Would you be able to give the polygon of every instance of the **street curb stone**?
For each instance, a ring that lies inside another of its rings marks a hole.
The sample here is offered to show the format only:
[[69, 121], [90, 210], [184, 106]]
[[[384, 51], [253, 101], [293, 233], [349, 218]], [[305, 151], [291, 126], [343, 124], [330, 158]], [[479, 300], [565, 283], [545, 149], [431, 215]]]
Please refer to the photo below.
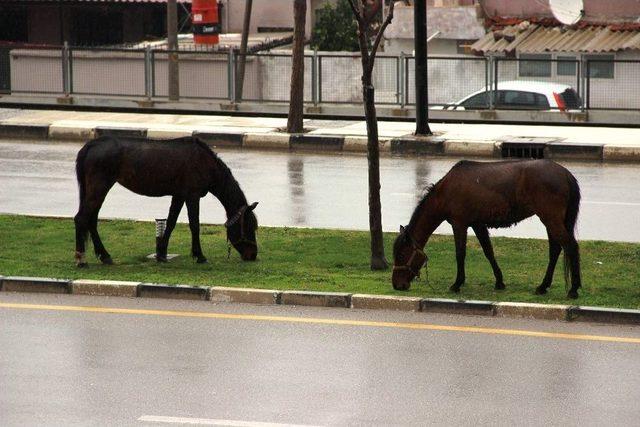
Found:
[[244, 303], [269, 305], [280, 304], [281, 292], [274, 290], [243, 288], [221, 287], [212, 287], [210, 291], [210, 300], [213, 302], [236, 303]]
[[534, 303], [525, 303], [499, 302], [494, 304], [495, 311], [494, 312], [497, 317], [520, 317], [545, 320], [568, 320], [570, 306], [566, 305], [550, 305]]
[[189, 137], [193, 135], [193, 130], [168, 129], [155, 128], [147, 129], [146, 134], [148, 138], [164, 140], [167, 139], [172, 139], [185, 137]]
[[0, 124], [0, 137], [7, 138], [30, 139], [34, 138], [37, 139], [47, 139], [49, 132], [49, 124], [8, 124]]
[[610, 161], [617, 162], [635, 162], [640, 161], [640, 147], [625, 146], [605, 145], [603, 148], [602, 158], [604, 162]]
[[198, 138], [202, 140], [212, 147], [240, 147], [243, 145], [244, 133], [227, 133], [217, 132], [213, 133], [194, 131], [193, 136]]
[[137, 297], [161, 298], [168, 299], [191, 300], [208, 300], [209, 298], [208, 293], [210, 288], [199, 286], [175, 285], [155, 284], [143, 283], [137, 286]]
[[342, 151], [345, 137], [343, 136], [338, 136], [298, 134], [289, 134], [289, 144], [291, 149], [302, 149], [300, 150], [308, 149], [320, 151]]
[[459, 141], [460, 140], [444, 140], [444, 154], [448, 156], [470, 156], [493, 157], [495, 156], [495, 144], [491, 142]]
[[351, 294], [347, 293], [315, 292], [303, 291], [283, 291], [281, 295], [281, 304], [288, 305], [317, 306], [315, 307], [336, 307], [349, 308], [351, 305]]
[[609, 323], [636, 324], [636, 325], [640, 324], [640, 310], [604, 308], [583, 306], [574, 306], [569, 309], [568, 316], [568, 320], [573, 321]]
[[285, 291], [243, 288], [173, 285], [118, 281], [80, 279], [72, 281], [48, 278], [9, 276], [0, 276], [0, 292], [70, 293], [83, 295], [137, 297], [198, 300], [217, 302], [242, 303], [276, 305], [275, 304], [339, 308], [420, 311], [427, 313], [438, 313], [494, 316], [512, 318], [517, 317], [552, 320], [640, 325], [640, 310], [579, 306], [464, 300], [377, 295], [303, 291]]
[[603, 144], [571, 143], [547, 143], [545, 149], [545, 158], [563, 160], [602, 160], [603, 156]]
[[448, 313], [455, 314], [469, 314], [490, 316], [494, 316], [494, 303], [487, 301], [465, 300], [442, 299], [438, 298], [428, 298], [421, 301], [421, 311], [426, 312]]
[[96, 137], [104, 136], [123, 137], [147, 137], [147, 128], [129, 128], [103, 127], [99, 126], [94, 128], [94, 132]]
[[53, 124], [49, 126], [48, 133], [48, 138], [54, 140], [76, 140], [80, 141], [93, 139], [95, 136], [95, 130], [93, 126], [84, 127], [77, 125], [68, 125], [70, 126]]
[[391, 139], [390, 148], [392, 153], [402, 154], [425, 155], [445, 155], [445, 139], [438, 137], [405, 136]]
[[13, 276], [3, 277], [1, 290], [4, 292], [25, 292], [48, 293], [70, 293], [70, 281], [50, 278], [29, 277]]
[[400, 311], [420, 311], [422, 298], [416, 297], [405, 297], [399, 296], [377, 295], [355, 294], [351, 296], [351, 308], [356, 309], [378, 309]]
[[74, 294], [101, 296], [137, 297], [138, 291], [138, 286], [141, 282], [122, 281], [100, 280], [92, 280], [83, 279], [71, 281], [71, 293]]
[[289, 150], [290, 146], [289, 139], [289, 134], [276, 132], [270, 132], [266, 133], [244, 133], [243, 147], [259, 149], [284, 149]]

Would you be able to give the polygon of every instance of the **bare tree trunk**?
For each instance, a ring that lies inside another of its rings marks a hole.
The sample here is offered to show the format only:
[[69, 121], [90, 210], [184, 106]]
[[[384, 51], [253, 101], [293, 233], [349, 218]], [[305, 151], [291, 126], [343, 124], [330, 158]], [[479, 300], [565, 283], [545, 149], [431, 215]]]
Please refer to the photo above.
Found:
[[175, 101], [179, 100], [179, 77], [178, 48], [177, 29], [178, 25], [177, 6], [176, 0], [168, 0], [167, 5], [167, 40], [169, 52], [168, 57], [168, 88], [169, 100]]
[[371, 239], [371, 255], [370, 266], [372, 270], [383, 270], [388, 268], [388, 263], [385, 257], [382, 227], [382, 220], [380, 190], [379, 145], [377, 117], [375, 105], [375, 93], [372, 81], [372, 75], [376, 52], [381, 40], [384, 31], [393, 18], [393, 1], [387, 16], [376, 37], [370, 52], [368, 30], [371, 23], [382, 4], [382, 1], [366, 3], [362, 0], [357, 0], [357, 5], [349, 0], [351, 6], [358, 23], [358, 37], [361, 54], [362, 70], [362, 85], [365, 117], [367, 128], [367, 147], [369, 199], [369, 223]]
[[370, 266], [372, 270], [383, 270], [388, 268], [388, 263], [385, 257], [383, 235], [380, 191], [379, 142], [377, 118], [375, 103], [374, 88], [371, 82], [371, 75], [367, 76], [363, 76], [363, 93], [367, 134], [368, 183], [369, 189], [369, 223], [371, 240], [370, 244], [371, 248], [371, 259]]
[[240, 102], [242, 100], [245, 69], [248, 39], [251, 17], [251, 13], [253, 0], [246, 0], [243, 27], [241, 38], [240, 54], [236, 77], [236, 91], [235, 96], [236, 102]]
[[305, 32], [306, 10], [307, 9], [306, 0], [294, 0], [294, 30], [290, 96], [290, 103], [287, 126], [287, 133], [299, 133], [303, 132], [304, 86], [304, 44]]

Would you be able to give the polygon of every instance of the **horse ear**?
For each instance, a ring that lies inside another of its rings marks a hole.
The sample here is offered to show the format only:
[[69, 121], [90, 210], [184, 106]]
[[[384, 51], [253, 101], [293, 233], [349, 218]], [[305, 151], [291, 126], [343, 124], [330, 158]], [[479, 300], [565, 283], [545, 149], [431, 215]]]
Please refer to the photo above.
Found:
[[400, 224], [400, 228], [399, 229], [400, 233], [404, 233], [405, 231], [405, 227], [401, 225]]
[[258, 204], [258, 202], [256, 202], [252, 203], [249, 207], [248, 205], [248, 210], [251, 211], [253, 211], [256, 207]]

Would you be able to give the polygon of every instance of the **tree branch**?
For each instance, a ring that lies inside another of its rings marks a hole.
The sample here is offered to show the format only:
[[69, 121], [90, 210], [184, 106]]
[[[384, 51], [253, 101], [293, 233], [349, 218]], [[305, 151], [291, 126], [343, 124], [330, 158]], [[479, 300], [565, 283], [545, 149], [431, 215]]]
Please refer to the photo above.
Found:
[[395, 3], [394, 0], [391, 0], [388, 13], [386, 18], [376, 36], [374, 43], [372, 47], [370, 61], [369, 65], [370, 69], [369, 71], [372, 72], [374, 64], [376, 54], [384, 32], [387, 27], [391, 22], [393, 18], [394, 6]]
[[[364, 22], [359, 10], [353, 2], [353, 0], [348, 0], [348, 2], [351, 8], [355, 18], [357, 21], [359, 28], [363, 26], [364, 26]], [[355, 0], [358, 1], [360, 0]]]

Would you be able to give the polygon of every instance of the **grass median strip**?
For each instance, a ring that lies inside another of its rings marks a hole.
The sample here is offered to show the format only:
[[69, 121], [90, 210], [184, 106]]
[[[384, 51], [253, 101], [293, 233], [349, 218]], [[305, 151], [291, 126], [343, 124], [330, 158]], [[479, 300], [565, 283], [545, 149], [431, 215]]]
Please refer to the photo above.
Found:
[[[581, 241], [582, 269], [584, 287], [577, 302], [567, 300], [560, 263], [556, 272], [556, 278], [549, 294], [542, 297], [533, 294], [534, 289], [540, 282], [546, 269], [548, 248], [546, 240], [498, 238], [493, 239], [496, 256], [505, 276], [506, 291], [494, 291], [492, 272], [475, 238], [469, 238], [467, 257], [467, 282], [458, 296], [447, 291], [454, 278], [456, 267], [452, 236], [434, 236], [428, 246], [429, 260], [428, 285], [424, 279], [414, 283], [409, 292], [393, 291], [390, 281], [391, 271], [373, 272], [369, 270], [369, 233], [362, 231], [351, 231], [261, 227], [258, 233], [259, 253], [257, 262], [243, 262], [234, 251], [228, 260], [224, 227], [216, 225], [201, 225], [202, 248], [209, 260], [208, 264], [197, 264], [190, 258], [190, 233], [186, 224], [179, 224], [171, 237], [170, 252], [183, 255], [164, 265], [145, 258], [155, 247], [154, 223], [117, 220], [99, 222], [100, 234], [116, 265], [106, 266], [89, 257], [90, 268], [76, 269], [73, 259], [75, 234], [73, 220], [0, 215], [0, 274], [7, 276], [30, 276], [69, 279], [103, 279], [154, 283], [236, 287], [413, 296], [428, 298], [451, 298], [473, 300], [510, 301], [616, 307], [636, 309], [640, 307], [640, 244], [593, 241]], [[385, 234], [387, 255], [390, 261], [394, 233]]]

